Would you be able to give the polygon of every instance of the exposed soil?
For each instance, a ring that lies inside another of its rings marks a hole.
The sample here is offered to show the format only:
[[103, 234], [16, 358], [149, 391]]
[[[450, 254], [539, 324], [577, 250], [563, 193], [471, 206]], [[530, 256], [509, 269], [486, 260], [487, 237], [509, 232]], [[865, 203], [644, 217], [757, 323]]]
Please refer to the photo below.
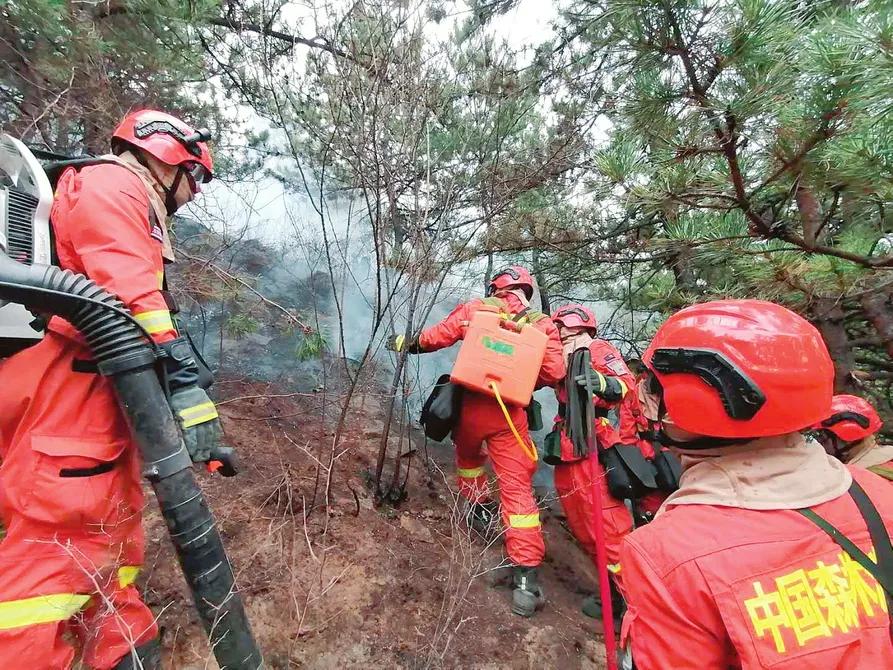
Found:
[[[604, 653], [597, 626], [578, 611], [582, 597], [595, 588], [594, 569], [555, 515], [543, 513], [548, 555], [542, 574], [548, 600], [545, 609], [530, 621], [510, 614], [510, 592], [499, 539], [489, 546], [457, 519], [450, 448], [434, 444], [427, 468], [422, 444], [412, 459], [406, 498], [398, 507], [374, 506], [368, 484], [381, 434], [380, 400], [368, 394], [350, 411], [350, 422], [336, 459], [328, 515], [322, 505], [304, 517], [314, 489], [317, 451], [326, 467], [333, 442], [321, 419], [322, 396], [313, 394], [279, 398], [246, 398], [220, 404], [228, 439], [240, 452], [244, 470], [235, 480], [202, 475], [202, 482], [220, 526], [257, 637], [269, 668], [376, 668], [588, 668], [603, 668]], [[151, 504], [146, 516], [147, 564], [143, 582], [147, 601], [159, 615], [168, 667], [178, 670], [217, 669], [192, 608], [160, 515]], [[266, 386], [223, 381], [217, 389], [222, 400], [273, 392]], [[319, 499], [326, 488], [323, 469]]]

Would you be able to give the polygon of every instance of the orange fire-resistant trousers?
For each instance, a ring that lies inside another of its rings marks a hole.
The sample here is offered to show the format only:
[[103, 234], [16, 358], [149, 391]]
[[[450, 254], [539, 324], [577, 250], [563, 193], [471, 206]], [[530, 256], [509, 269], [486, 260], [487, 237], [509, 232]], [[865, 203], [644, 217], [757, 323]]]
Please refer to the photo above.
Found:
[[0, 508], [7, 535], [0, 544], [0, 668], [36, 670], [65, 670], [71, 666], [75, 653], [67, 638], [78, 637], [86, 666], [104, 670], [112, 667], [134, 647], [157, 637], [156, 621], [132, 584], [143, 561], [144, 541], [141, 525], [142, 496], [139, 457], [108, 380], [95, 373], [72, 371], [72, 361], [90, 359], [90, 352], [82, 345], [57, 330], [49, 332], [42, 342], [0, 364]]
[[[503, 414], [495, 399], [465, 390], [459, 424], [453, 432], [456, 456], [459, 493], [472, 502], [482, 502], [489, 499], [489, 487], [484, 465], [489, 456], [498, 484], [502, 519], [506, 534], [506, 551], [513, 564], [521, 566], [538, 566], [542, 561], [545, 550], [540, 524], [539, 512], [532, 492], [532, 480], [537, 464], [524, 452], [511, 431]], [[531, 445], [524, 408], [509, 406], [508, 410], [512, 421], [523, 439]], [[481, 447], [486, 443], [486, 454]]]
[[594, 454], [578, 461], [561, 463], [554, 468], [555, 487], [566, 515], [569, 528], [574, 536], [595, 563], [596, 559], [595, 525], [598, 521], [595, 515], [594, 497], [600, 494], [602, 502], [602, 518], [608, 567], [621, 593], [624, 593], [620, 560], [621, 541], [632, 531], [632, 517], [624, 503], [611, 496], [607, 488], [604, 468]]

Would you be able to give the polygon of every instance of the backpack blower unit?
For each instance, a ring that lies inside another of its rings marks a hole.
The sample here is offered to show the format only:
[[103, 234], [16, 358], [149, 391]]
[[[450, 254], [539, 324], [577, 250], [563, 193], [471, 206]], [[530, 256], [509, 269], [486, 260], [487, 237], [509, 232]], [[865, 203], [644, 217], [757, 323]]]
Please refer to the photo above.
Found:
[[5, 355], [39, 341], [40, 335], [27, 324], [34, 319], [25, 309], [64, 318], [81, 332], [93, 353], [99, 372], [110, 379], [144, 462], [144, 474], [154, 490], [192, 596], [219, 666], [225, 670], [257, 670], [263, 667], [263, 659], [255, 641], [240, 596], [235, 587], [233, 572], [213, 517], [193, 474], [192, 465], [155, 370], [155, 347], [121, 301], [84, 276], [51, 265], [50, 210], [53, 196], [51, 184], [38, 160], [19, 140], [0, 134], [0, 306], [0, 336], [7, 337]]

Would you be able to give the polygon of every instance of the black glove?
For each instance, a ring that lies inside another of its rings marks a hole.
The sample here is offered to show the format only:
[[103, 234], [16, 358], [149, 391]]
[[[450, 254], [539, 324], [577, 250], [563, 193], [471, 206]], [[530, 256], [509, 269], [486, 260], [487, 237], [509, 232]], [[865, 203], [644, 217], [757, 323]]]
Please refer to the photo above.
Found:
[[[589, 375], [589, 380], [592, 385], [592, 390], [595, 395], [608, 402], [617, 402], [623, 399], [628, 389], [624, 383], [618, 378], [607, 376], [593, 370]], [[587, 384], [586, 374], [576, 377], [576, 382], [581, 386], [585, 388]]]
[[215, 460], [220, 461], [224, 467], [218, 468], [224, 476], [231, 476], [236, 473], [235, 458], [232, 449], [225, 447], [222, 442], [223, 433], [216, 408], [204, 389], [199, 387], [200, 370], [193, 357], [190, 343], [182, 337], [159, 346], [165, 354], [161, 360], [162, 383], [170, 390], [169, 403], [172, 411], [179, 424], [185, 445], [193, 463], [208, 463]]
[[198, 385], [199, 377], [199, 368], [194, 358], [192, 348], [188, 340], [183, 336], [159, 345], [162, 352], [160, 363], [161, 368], [160, 373], [162, 384], [171, 392], [187, 387]]

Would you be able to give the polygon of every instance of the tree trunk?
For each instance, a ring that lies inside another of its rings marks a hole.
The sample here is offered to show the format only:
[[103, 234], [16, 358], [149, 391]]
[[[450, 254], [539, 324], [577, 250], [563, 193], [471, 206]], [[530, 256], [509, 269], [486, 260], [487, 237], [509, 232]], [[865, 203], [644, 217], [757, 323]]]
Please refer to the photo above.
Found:
[[851, 393], [859, 391], [852, 373], [855, 365], [849, 339], [844, 323], [845, 316], [842, 306], [833, 298], [819, 298], [816, 305], [814, 323], [822, 335], [828, 348], [834, 364], [835, 376], [835, 393]]
[[533, 273], [539, 289], [540, 294], [541, 308], [542, 312], [548, 315], [551, 314], [551, 307], [549, 294], [545, 286], [545, 279], [540, 262], [541, 250], [537, 248], [533, 250], [532, 263]]
[[795, 193], [795, 198], [800, 215], [803, 232], [803, 237], [809, 247], [815, 246], [819, 229], [821, 225], [821, 209], [818, 201], [814, 193], [808, 188], [802, 186], [798, 186]]
[[697, 286], [695, 275], [692, 268], [692, 250], [686, 247], [676, 253], [668, 259], [669, 268], [673, 273], [677, 290], [684, 291], [692, 294], [696, 294], [700, 292]]
[[887, 288], [866, 294], [859, 300], [866, 317], [881, 337], [886, 353], [893, 359], [893, 302], [891, 302], [891, 288]]

